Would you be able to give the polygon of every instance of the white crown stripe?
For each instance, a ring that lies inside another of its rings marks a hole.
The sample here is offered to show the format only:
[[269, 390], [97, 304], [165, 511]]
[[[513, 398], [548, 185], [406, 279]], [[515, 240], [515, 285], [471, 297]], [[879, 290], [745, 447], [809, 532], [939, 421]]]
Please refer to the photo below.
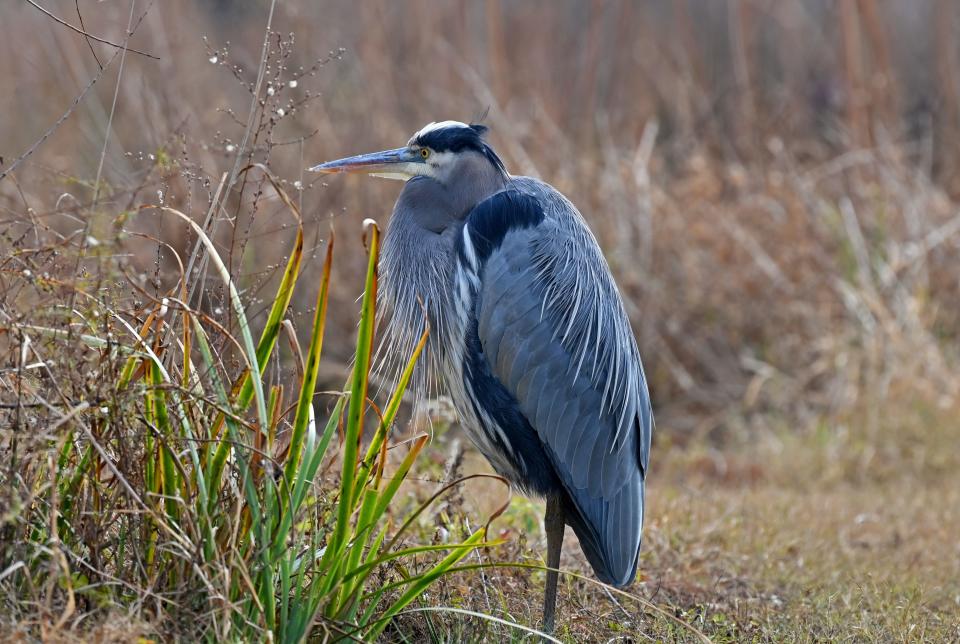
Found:
[[462, 122], [451, 120], [445, 120], [447, 121], [436, 122], [432, 122], [423, 127], [410, 138], [408, 145], [412, 144], [420, 137], [430, 132], [437, 130], [448, 128], [462, 128], [469, 129], [470, 126]]

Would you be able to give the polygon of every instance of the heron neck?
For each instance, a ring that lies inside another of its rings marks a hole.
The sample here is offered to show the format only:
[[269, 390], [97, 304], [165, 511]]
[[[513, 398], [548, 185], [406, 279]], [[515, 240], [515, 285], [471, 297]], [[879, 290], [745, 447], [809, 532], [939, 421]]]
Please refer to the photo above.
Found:
[[449, 182], [445, 186], [451, 197], [452, 215], [458, 221], [463, 220], [477, 204], [496, 193], [504, 189], [508, 181], [509, 177], [485, 161], [481, 163], [471, 163], [462, 168], [455, 178]]

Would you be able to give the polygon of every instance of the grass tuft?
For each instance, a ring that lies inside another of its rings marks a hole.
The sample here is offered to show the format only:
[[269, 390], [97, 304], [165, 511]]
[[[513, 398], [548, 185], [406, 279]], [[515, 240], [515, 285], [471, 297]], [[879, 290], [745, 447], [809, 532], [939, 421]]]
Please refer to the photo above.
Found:
[[[462, 543], [412, 546], [399, 539], [412, 523], [392, 511], [392, 501], [425, 444], [426, 436], [416, 440], [391, 475], [389, 437], [415, 364], [428, 339], [425, 331], [367, 445], [362, 425], [370, 407], [367, 395], [375, 322], [379, 231], [375, 225], [367, 231], [369, 256], [353, 371], [321, 426], [314, 406], [333, 261], [333, 239], [329, 240], [302, 372], [290, 381], [269, 386], [264, 377], [299, 277], [304, 235], [299, 212], [272, 177], [267, 176], [297, 222], [293, 248], [256, 344], [242, 298], [212, 240], [184, 214], [166, 206], [155, 208], [190, 223], [229, 294], [240, 338], [236, 338], [206, 313], [188, 305], [183, 287], [154, 299], [138, 331], [106, 302], [90, 295], [85, 301], [125, 335], [88, 327], [85, 344], [96, 349], [107, 384], [103, 401], [82, 401], [65, 410], [34, 392], [29, 376], [21, 376], [20, 395], [58, 417], [35, 440], [57, 459], [3, 471], [4, 483], [14, 488], [13, 505], [4, 512], [3, 586], [21, 611], [33, 602], [49, 607], [49, 617], [35, 625], [39, 630], [61, 627], [78, 614], [146, 603], [140, 614], [160, 624], [193, 615], [192, 633], [198, 638], [298, 642], [318, 632], [331, 639], [375, 639], [395, 617], [475, 548], [484, 546], [486, 529], [476, 529]], [[25, 350], [62, 351], [76, 334], [37, 324], [6, 328], [7, 335], [19, 337]], [[330, 466], [338, 467], [336, 488], [317, 474]], [[67, 329], [83, 326], [83, 312], [66, 318]], [[397, 585], [384, 585], [381, 580], [400, 573]]]

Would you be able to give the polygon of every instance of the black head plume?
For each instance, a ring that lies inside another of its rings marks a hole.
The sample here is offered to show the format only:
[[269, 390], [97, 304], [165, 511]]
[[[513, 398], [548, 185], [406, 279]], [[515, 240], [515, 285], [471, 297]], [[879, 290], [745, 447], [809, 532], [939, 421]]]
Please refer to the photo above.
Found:
[[444, 122], [437, 124], [432, 124], [424, 128], [413, 137], [411, 144], [429, 148], [436, 152], [447, 152], [458, 153], [468, 150], [474, 151], [483, 155], [502, 172], [506, 173], [503, 163], [492, 148], [485, 140], [485, 136], [489, 129], [487, 126], [478, 123], [466, 124], [455, 122]]

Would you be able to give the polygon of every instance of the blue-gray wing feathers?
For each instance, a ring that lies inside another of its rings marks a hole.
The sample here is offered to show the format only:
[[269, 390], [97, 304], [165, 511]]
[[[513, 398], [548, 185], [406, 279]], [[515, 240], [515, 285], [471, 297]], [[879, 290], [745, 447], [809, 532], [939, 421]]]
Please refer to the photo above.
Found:
[[[578, 535], [583, 550], [601, 579], [621, 586], [635, 577], [643, 514], [644, 475], [647, 467], [652, 421], [649, 397], [637, 348], [620, 297], [599, 248], [576, 209], [556, 191], [537, 180], [517, 178], [508, 194], [499, 193], [474, 209], [468, 219], [474, 246], [482, 263], [475, 309], [479, 342], [491, 373], [518, 402], [521, 412], [537, 434], [569, 499], [568, 518]], [[493, 221], [498, 235], [483, 235]], [[520, 217], [522, 225], [504, 226], [513, 217]]]

